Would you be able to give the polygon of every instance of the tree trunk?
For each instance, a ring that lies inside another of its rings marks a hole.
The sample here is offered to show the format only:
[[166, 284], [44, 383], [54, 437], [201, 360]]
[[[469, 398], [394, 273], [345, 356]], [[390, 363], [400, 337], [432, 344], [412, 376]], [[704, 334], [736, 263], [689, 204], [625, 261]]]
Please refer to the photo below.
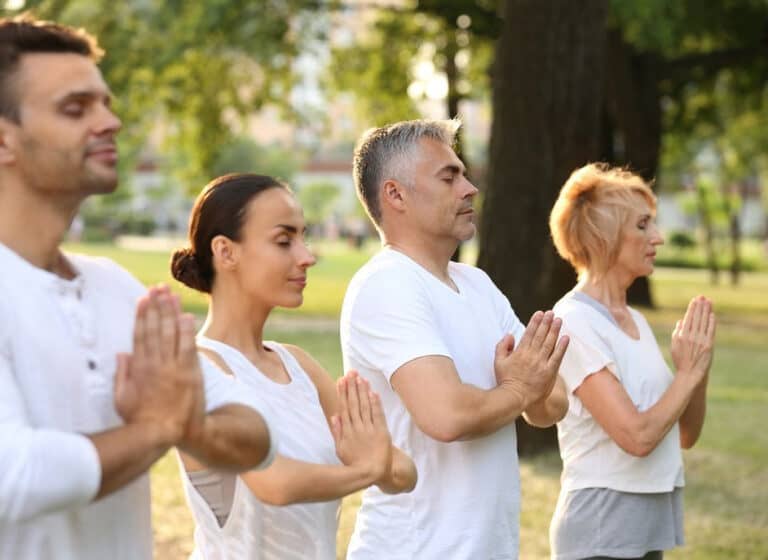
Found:
[[[539, 2], [535, 0], [506, 0], [503, 29], [496, 46], [492, 96], [494, 116], [491, 133], [487, 190], [484, 200], [478, 263], [507, 296], [520, 318], [526, 322], [534, 310], [550, 308], [574, 284], [575, 276], [569, 265], [557, 255], [549, 234], [548, 217], [561, 186], [573, 170], [599, 157], [607, 0], [596, 0]], [[554, 430], [536, 431], [535, 435], [522, 430], [518, 422], [521, 454], [555, 446]]]
[[[658, 167], [662, 130], [662, 117], [658, 85], [659, 79], [659, 60], [651, 55], [634, 53], [629, 45], [624, 41], [620, 29], [610, 29], [607, 36], [608, 49], [606, 57], [607, 71], [605, 75], [605, 97], [606, 111], [615, 127], [613, 138], [620, 138], [620, 146], [614, 146], [612, 163], [628, 166], [647, 181], [654, 181]], [[654, 307], [648, 279], [642, 276], [636, 280], [629, 289], [627, 296], [629, 303]]]

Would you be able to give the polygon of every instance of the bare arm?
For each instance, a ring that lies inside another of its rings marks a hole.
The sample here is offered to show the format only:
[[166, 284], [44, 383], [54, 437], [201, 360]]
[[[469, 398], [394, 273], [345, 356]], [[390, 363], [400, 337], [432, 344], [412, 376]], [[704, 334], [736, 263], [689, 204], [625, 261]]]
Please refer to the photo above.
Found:
[[265, 460], [269, 453], [271, 443], [269, 431], [263, 418], [256, 410], [241, 404], [227, 404], [206, 414], [201, 429], [195, 434], [177, 444], [180, 449], [210, 467], [237, 470], [246, 470], [257, 466]]
[[[677, 369], [677, 374], [669, 387], [656, 404], [640, 413], [621, 384], [606, 368], [586, 378], [575, 392], [598, 423], [615, 442], [628, 453], [637, 456], [646, 456], [654, 450], [676, 422], [681, 421], [681, 439], [690, 437], [692, 427], [696, 432], [696, 438], [703, 422], [706, 376], [711, 360], [711, 350], [714, 339], [715, 320], [707, 301], [696, 297], [691, 303], [682, 322], [678, 324], [673, 335], [672, 353]], [[682, 421], [686, 413], [691, 418], [687, 421]]]
[[557, 372], [568, 342], [567, 336], [558, 342], [560, 320], [554, 318], [551, 312], [537, 312], [532, 318], [517, 348], [511, 336], [505, 336], [496, 347], [494, 364], [498, 386], [485, 390], [462, 382], [452, 360], [443, 356], [425, 356], [404, 364], [391, 376], [391, 384], [402, 400], [418, 427], [432, 438], [444, 442], [481, 437], [494, 432], [511, 423], [532, 404], [551, 392], [557, 376]]
[[[333, 417], [341, 413], [340, 390], [347, 390], [344, 381], [334, 384], [329, 375], [311, 356], [298, 347], [286, 345], [313, 381], [317, 389], [321, 403], [329, 425], [333, 430]], [[391, 446], [391, 460], [385, 474], [373, 482], [383, 491], [389, 493], [409, 492], [415, 487], [417, 480], [417, 471], [410, 457], [394, 446]], [[386, 422], [382, 411], [379, 424], [386, 430]], [[376, 410], [381, 410], [377, 395], [374, 399]]]

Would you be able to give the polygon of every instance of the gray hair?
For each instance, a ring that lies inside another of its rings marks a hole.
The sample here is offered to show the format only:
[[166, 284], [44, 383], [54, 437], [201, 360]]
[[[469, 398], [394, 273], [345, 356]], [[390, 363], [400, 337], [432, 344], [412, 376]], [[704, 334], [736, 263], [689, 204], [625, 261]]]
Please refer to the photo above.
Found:
[[423, 138], [429, 138], [453, 146], [462, 121], [456, 119], [449, 120], [419, 120], [403, 121], [382, 127], [369, 129], [361, 136], [354, 150], [353, 173], [356, 190], [360, 200], [374, 224], [379, 226], [381, 222], [381, 208], [379, 196], [381, 186], [387, 179], [394, 179], [408, 186], [413, 185], [413, 162], [419, 142]]

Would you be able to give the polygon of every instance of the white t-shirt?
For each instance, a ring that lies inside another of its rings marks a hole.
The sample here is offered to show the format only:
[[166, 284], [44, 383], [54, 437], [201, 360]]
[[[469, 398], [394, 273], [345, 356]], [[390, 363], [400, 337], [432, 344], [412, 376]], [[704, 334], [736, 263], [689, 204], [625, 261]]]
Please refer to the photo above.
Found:
[[[184, 487], [196, 524], [194, 539], [196, 547], [190, 560], [335, 560], [337, 520], [340, 500], [273, 506], [260, 502], [238, 476], [236, 480], [232, 507], [224, 525], [220, 526], [209, 506], [185, 475]], [[315, 464], [338, 464], [334, 441], [321, 405], [316, 386], [291, 353], [278, 343], [264, 342], [266, 346], [278, 354], [291, 380], [288, 384], [277, 383], [266, 376], [235, 348], [206, 337], [198, 336], [198, 345], [217, 353], [232, 370], [239, 393], [245, 403], [265, 411], [270, 420], [270, 430], [279, 444], [278, 453], [286, 457]]]
[[[90, 439], [81, 434], [97, 433], [123, 424], [113, 404], [113, 384], [117, 352], [131, 352], [135, 305], [145, 289], [128, 273], [107, 259], [67, 255], [79, 274], [74, 280], [65, 280], [32, 265], [0, 243], [0, 447], [0, 558], [19, 560], [139, 560], [152, 558], [152, 540], [148, 475], [144, 475], [103, 499], [93, 502], [102, 478], [98, 455]], [[231, 381], [215, 369], [205, 370], [206, 397], [209, 410], [235, 400]]]
[[385, 248], [358, 271], [348, 287], [341, 314], [341, 339], [345, 371], [355, 368], [381, 397], [393, 443], [413, 458], [419, 473], [418, 485], [411, 493], [387, 495], [374, 486], [365, 491], [347, 557], [354, 559], [388, 558], [393, 559], [515, 559], [518, 555], [520, 489], [515, 426], [509, 425], [488, 436], [467, 441], [442, 443], [428, 436], [418, 428], [390, 383], [390, 376], [405, 363], [424, 356], [439, 355], [452, 358], [461, 381], [487, 390], [497, 386], [493, 366], [495, 346], [510, 331], [519, 341], [524, 329], [508, 302], [483, 271], [457, 262], [449, 265], [449, 275], [458, 288], [458, 294], [404, 254]]
[[658, 401], [672, 382], [673, 376], [662, 355], [653, 333], [643, 315], [630, 307], [631, 315], [639, 331], [639, 339], [635, 340], [618, 327], [608, 311], [598, 302], [579, 292], [570, 292], [554, 306], [554, 311], [563, 321], [562, 333], [570, 336], [570, 342], [562, 363], [560, 373], [567, 387], [569, 403], [568, 413], [558, 425], [559, 446], [563, 464], [561, 487], [563, 492], [585, 488], [607, 488], [624, 492], [647, 493], [667, 492], [684, 485], [682, 457], [679, 440], [679, 427], [676, 423], [654, 450], [647, 457], [636, 457], [627, 453], [612, 440], [573, 393], [589, 375], [606, 368], [618, 379], [639, 411], [645, 411]]

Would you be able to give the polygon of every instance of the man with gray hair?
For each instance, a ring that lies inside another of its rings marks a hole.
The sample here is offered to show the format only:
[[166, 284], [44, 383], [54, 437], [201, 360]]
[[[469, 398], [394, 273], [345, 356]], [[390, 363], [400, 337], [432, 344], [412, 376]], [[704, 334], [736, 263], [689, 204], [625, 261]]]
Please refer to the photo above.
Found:
[[345, 369], [357, 369], [382, 399], [394, 444], [412, 456], [419, 472], [419, 483], [411, 494], [389, 495], [373, 487], [365, 492], [347, 557], [353, 559], [393, 558], [514, 559], [518, 554], [519, 511], [520, 493], [514, 420], [522, 414], [532, 425], [550, 426], [564, 416], [568, 400], [557, 373], [568, 339], [559, 339], [560, 321], [549, 312], [535, 312], [527, 328], [517, 319], [508, 301], [481, 269], [450, 261], [459, 244], [475, 234], [473, 200], [478, 191], [466, 178], [464, 165], [452, 149], [459, 121], [403, 121], [364, 133], [354, 153], [354, 176], [358, 195], [381, 236], [384, 248], [356, 273], [347, 290], [341, 315], [341, 339]]

